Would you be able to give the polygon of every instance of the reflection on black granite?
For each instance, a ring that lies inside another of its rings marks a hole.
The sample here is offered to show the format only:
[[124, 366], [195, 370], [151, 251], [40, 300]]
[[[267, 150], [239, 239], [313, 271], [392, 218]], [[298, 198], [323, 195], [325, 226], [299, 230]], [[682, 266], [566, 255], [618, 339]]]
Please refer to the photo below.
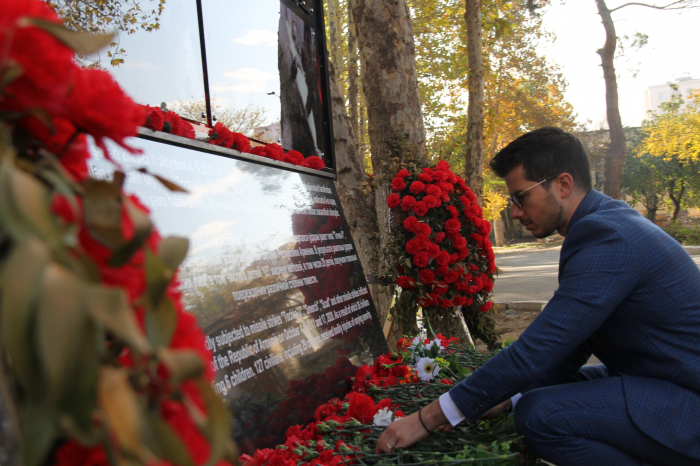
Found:
[[[117, 149], [111, 155], [128, 170], [143, 166], [190, 189], [190, 195], [169, 192], [146, 175], [128, 172], [125, 190], [136, 193], [151, 210], [154, 222], [162, 234], [190, 237], [190, 251], [179, 273], [187, 309], [196, 316], [208, 336], [207, 343], [214, 354], [212, 364], [216, 371], [215, 389], [227, 401], [233, 412], [235, 437], [244, 452], [281, 443], [287, 426], [310, 422], [319, 403], [348, 392], [347, 378], [355, 373], [356, 366], [387, 351], [386, 343], [335, 190], [330, 180], [139, 139], [132, 143], [144, 149], [144, 156], [133, 157]], [[95, 177], [110, 177], [111, 169], [108, 162], [96, 156], [90, 166]]]

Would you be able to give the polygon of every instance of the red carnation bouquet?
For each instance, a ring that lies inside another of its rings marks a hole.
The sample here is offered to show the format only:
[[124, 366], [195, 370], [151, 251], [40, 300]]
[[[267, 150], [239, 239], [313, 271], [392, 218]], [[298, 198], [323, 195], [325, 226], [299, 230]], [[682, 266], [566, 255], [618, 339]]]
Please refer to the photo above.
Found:
[[[187, 239], [161, 238], [150, 222], [147, 210], [135, 196], [125, 196], [122, 187], [126, 175], [117, 169], [109, 182], [88, 177], [88, 134], [106, 153], [106, 138], [136, 153], [124, 140], [134, 135], [147, 116], [143, 107], [134, 103], [105, 71], [78, 68], [71, 47], [83, 54], [93, 53], [111, 40], [109, 36], [95, 36], [66, 29], [48, 4], [39, 0], [5, 0], [0, 11], [0, 190], [0, 390], [4, 407], [16, 411], [9, 419], [19, 418], [23, 465], [57, 464], [62, 466], [134, 464], [164, 465], [230, 464], [221, 458], [235, 458], [227, 410], [211, 388], [210, 353], [205, 349], [204, 335], [192, 315], [184, 311], [178, 290], [177, 267], [187, 254]], [[171, 132], [187, 135], [190, 128], [172, 115], [149, 114], [151, 124], [167, 125]], [[5, 394], [16, 394], [14, 401]]]
[[493, 322], [482, 314], [493, 306], [489, 299], [493, 286], [493, 276], [496, 271], [495, 258], [489, 238], [490, 223], [483, 219], [483, 214], [475, 196], [462, 178], [452, 172], [447, 162], [441, 161], [432, 167], [409, 166], [400, 170], [391, 182], [392, 193], [387, 198], [388, 207], [393, 209], [392, 241], [388, 249], [390, 263], [396, 264], [397, 277], [394, 282], [402, 288], [402, 298], [397, 300], [392, 312], [412, 319], [420, 305], [426, 316], [438, 318], [454, 308], [460, 308], [472, 334], [494, 348], [498, 346], [498, 337], [495, 333]]

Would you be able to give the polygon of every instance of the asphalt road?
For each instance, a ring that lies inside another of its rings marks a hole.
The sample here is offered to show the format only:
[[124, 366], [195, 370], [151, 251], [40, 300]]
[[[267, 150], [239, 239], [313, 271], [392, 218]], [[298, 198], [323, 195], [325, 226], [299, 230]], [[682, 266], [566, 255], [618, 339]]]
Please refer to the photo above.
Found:
[[[496, 265], [501, 271], [494, 284], [494, 301], [498, 303], [502, 302], [525, 301], [548, 301], [553, 295], [558, 286], [557, 280], [560, 248], [527, 252], [518, 252], [500, 253], [496, 255]], [[691, 256], [700, 268], [700, 255]]]

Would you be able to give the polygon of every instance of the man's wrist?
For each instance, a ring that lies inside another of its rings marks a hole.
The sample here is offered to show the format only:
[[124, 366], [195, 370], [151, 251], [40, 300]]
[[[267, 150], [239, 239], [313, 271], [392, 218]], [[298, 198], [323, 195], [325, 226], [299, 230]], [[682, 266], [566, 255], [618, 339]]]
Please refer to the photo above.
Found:
[[431, 403], [422, 409], [422, 419], [426, 426], [429, 431], [432, 431], [436, 428], [447, 423], [448, 421], [441, 408], [438, 400], [436, 400]]

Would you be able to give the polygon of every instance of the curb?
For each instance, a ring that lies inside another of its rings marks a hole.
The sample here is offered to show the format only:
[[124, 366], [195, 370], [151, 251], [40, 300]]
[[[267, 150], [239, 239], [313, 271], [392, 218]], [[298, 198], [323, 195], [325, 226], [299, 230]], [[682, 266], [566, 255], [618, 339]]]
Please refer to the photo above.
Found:
[[540, 312], [549, 301], [512, 301], [510, 302], [498, 302], [494, 303], [494, 308], [500, 311], [510, 309], [516, 311], [521, 311]]
[[683, 246], [685, 250], [688, 254], [692, 256], [695, 255], [700, 255], [700, 246]]

